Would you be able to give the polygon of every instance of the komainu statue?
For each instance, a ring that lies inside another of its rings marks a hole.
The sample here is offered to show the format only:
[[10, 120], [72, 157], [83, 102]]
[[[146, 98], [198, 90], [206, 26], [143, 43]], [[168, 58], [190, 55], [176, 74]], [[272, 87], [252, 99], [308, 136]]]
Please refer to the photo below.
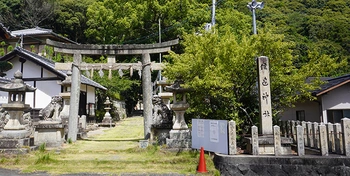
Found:
[[172, 126], [173, 112], [163, 103], [162, 99], [158, 96], [154, 96], [152, 100], [153, 106], [153, 120], [152, 125], [155, 126], [159, 126], [168, 125]]
[[10, 117], [9, 113], [4, 109], [4, 108], [0, 107], [0, 130], [1, 132], [8, 121], [9, 121]]
[[51, 101], [46, 107], [39, 111], [39, 115], [41, 119], [51, 121], [61, 121], [59, 114], [62, 110], [62, 102], [63, 100], [61, 96], [53, 96]]

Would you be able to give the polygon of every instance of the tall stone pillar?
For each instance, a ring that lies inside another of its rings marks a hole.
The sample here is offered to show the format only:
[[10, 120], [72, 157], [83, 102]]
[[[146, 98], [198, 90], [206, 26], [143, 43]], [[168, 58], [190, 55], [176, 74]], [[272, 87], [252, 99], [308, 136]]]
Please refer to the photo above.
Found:
[[149, 139], [151, 134], [152, 113], [152, 91], [151, 72], [151, 65], [150, 54], [148, 53], [143, 53], [142, 56], [142, 84], [143, 106], [144, 126], [144, 135], [145, 139]]
[[260, 56], [257, 60], [258, 64], [259, 76], [259, 90], [260, 110], [260, 126], [261, 134], [266, 135], [271, 135], [273, 134], [272, 125], [272, 115], [270, 85], [270, 77], [269, 60], [268, 58], [264, 56]]
[[71, 139], [73, 143], [77, 140], [78, 122], [79, 105], [80, 93], [80, 71], [79, 66], [81, 62], [81, 54], [79, 53], [75, 53], [74, 55], [74, 59], [72, 67], [72, 80], [71, 89], [70, 104], [69, 111], [68, 130], [68, 139]]

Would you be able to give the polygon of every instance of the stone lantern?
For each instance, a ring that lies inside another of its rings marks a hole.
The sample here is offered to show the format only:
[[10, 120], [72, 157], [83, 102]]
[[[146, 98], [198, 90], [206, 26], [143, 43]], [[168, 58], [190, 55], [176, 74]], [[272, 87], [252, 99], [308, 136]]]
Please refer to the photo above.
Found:
[[66, 120], [68, 125], [69, 111], [70, 105], [71, 87], [71, 78], [72, 72], [70, 71], [67, 72], [67, 77], [61, 83], [62, 88], [63, 86], [63, 91], [64, 92], [60, 93], [61, 98], [62, 96], [63, 102], [63, 107], [59, 117], [65, 122], [66, 122]]
[[189, 108], [189, 104], [186, 101], [186, 94], [184, 93], [188, 92], [189, 89], [184, 88], [179, 85], [184, 82], [177, 80], [173, 85], [164, 87], [166, 88], [164, 89], [169, 92], [172, 92], [173, 96], [173, 104], [170, 105], [170, 107], [175, 113], [175, 120], [173, 125], [173, 129], [176, 130], [186, 130], [189, 128], [188, 127], [185, 121], [184, 116], [185, 111]]
[[170, 92], [168, 92], [164, 91], [163, 93], [163, 89], [167, 86], [169, 86], [172, 84], [170, 83], [169, 83], [165, 80], [160, 80], [162, 81], [157, 81], [157, 86], [160, 86], [161, 87], [160, 91], [161, 90], [158, 94], [158, 95], [162, 100], [165, 105], [170, 109], [170, 98], [174, 95]]
[[112, 118], [109, 111], [111, 110], [111, 106], [112, 102], [109, 99], [109, 97], [107, 97], [105, 103], [104, 101], [105, 107], [106, 108], [104, 108], [106, 112], [103, 119], [101, 124], [99, 125], [102, 126], [114, 126], [114, 124], [112, 124]]
[[25, 129], [25, 126], [21, 124], [23, 112], [30, 109], [30, 105], [26, 104], [25, 103], [25, 96], [26, 92], [33, 92], [37, 89], [36, 88], [29, 86], [25, 84], [24, 83], [22, 79], [22, 72], [18, 71], [14, 73], [14, 78], [11, 82], [0, 87], [0, 90], [8, 92], [8, 102], [7, 104], [3, 104], [2, 107], [3, 108], [9, 113], [10, 117], [9, 121], [8, 121], [4, 127], [4, 130], [21, 130]]
[[170, 105], [171, 109], [175, 112], [175, 119], [172, 130], [170, 132], [170, 138], [165, 140], [168, 147], [173, 148], [191, 148], [191, 133], [185, 121], [184, 116], [185, 111], [189, 108], [189, 104], [186, 101], [186, 95], [185, 93], [189, 91], [189, 89], [181, 87], [181, 84], [184, 82], [180, 80], [176, 80], [174, 84], [170, 86], [165, 86], [165, 90], [173, 93], [173, 104]]
[[[32, 132], [29, 125], [29, 129], [23, 123], [24, 121], [23, 116], [25, 111], [30, 109], [30, 105], [25, 104], [25, 96], [26, 92], [35, 92], [36, 88], [29, 86], [23, 82], [22, 77], [22, 73], [18, 70], [14, 75], [14, 79], [10, 83], [0, 86], [0, 90], [3, 91], [8, 92], [8, 104], [2, 104], [3, 109], [8, 112], [9, 116], [9, 120], [5, 125], [2, 131], [0, 131], [0, 147], [2, 150], [2, 152], [9, 153], [19, 153], [26, 152], [30, 149], [26, 147], [24, 148], [21, 147], [27, 146], [32, 148], [31, 134]], [[18, 150], [19, 147], [22, 150]]]

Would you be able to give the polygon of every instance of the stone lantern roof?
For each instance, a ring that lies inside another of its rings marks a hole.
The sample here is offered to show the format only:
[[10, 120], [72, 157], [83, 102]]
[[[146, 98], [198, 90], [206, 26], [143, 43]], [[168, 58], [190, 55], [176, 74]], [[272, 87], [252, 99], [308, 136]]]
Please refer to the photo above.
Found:
[[71, 81], [72, 83], [71, 78], [72, 73], [73, 72], [69, 71], [68, 70], [67, 75], [65, 79], [65, 81], [64, 79], [61, 83], [62, 86], [71, 86]]
[[2, 91], [11, 92], [33, 92], [37, 89], [33, 87], [24, 83], [22, 79], [22, 73], [20, 71], [16, 71], [14, 75], [14, 79], [11, 80], [11, 82], [2, 86], [0, 86], [0, 90]]
[[180, 80], [175, 80], [173, 85], [167, 86], [166, 85], [165, 90], [169, 92], [180, 93], [184, 93], [190, 91], [190, 89], [188, 88], [184, 88], [180, 86], [182, 85], [179, 85], [184, 83], [184, 81]]

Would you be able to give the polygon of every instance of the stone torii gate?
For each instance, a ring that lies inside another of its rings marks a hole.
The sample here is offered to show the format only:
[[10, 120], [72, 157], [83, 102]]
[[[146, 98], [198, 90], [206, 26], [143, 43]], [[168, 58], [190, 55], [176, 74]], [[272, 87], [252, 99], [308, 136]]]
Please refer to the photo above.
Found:
[[[151, 131], [152, 115], [152, 91], [151, 70], [162, 70], [164, 64], [151, 62], [150, 54], [167, 52], [171, 50], [171, 46], [177, 45], [180, 41], [178, 39], [160, 43], [150, 44], [113, 45], [97, 45], [83, 44], [77, 45], [58, 42], [47, 39], [46, 44], [54, 47], [54, 51], [59, 53], [72, 54], [74, 58], [73, 63], [55, 63], [55, 69], [60, 70], [72, 70], [72, 76], [71, 93], [69, 114], [68, 136], [72, 141], [76, 141], [77, 135], [77, 127], [80, 90], [80, 70], [100, 69], [113, 70], [123, 70], [130, 69], [142, 70], [143, 115], [144, 117], [144, 133], [145, 139], [149, 139]], [[108, 63], [90, 63], [92, 64], [82, 63], [82, 55], [101, 55], [114, 56], [114, 58], [108, 58]], [[142, 55], [142, 62], [134, 63], [115, 63], [115, 55]]]

